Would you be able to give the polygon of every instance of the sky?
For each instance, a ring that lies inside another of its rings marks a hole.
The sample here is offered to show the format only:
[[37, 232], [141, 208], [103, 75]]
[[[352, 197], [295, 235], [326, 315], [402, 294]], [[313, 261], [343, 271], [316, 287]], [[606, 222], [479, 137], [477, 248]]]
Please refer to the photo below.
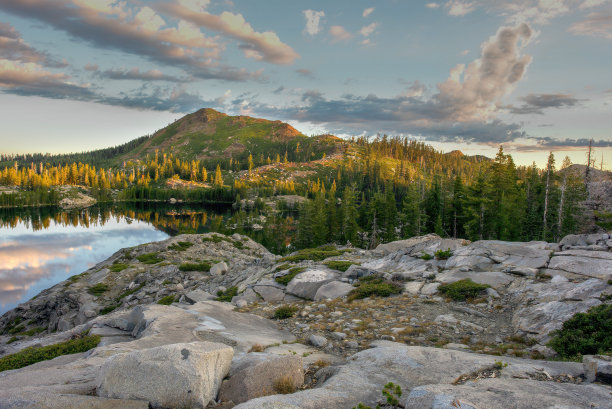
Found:
[[318, 1], [254, 0], [1, 0], [0, 9], [0, 153], [75, 152], [116, 145], [157, 131], [187, 113], [207, 106], [232, 115], [246, 115], [286, 121], [307, 135], [331, 133], [344, 137], [383, 134], [421, 139], [441, 150], [493, 156], [500, 146], [513, 155], [516, 163], [544, 165], [548, 152], [554, 152], [559, 165], [566, 154], [575, 163], [586, 163], [586, 147], [592, 138], [597, 167], [612, 168], [612, 0], [451, 0], [447, 1], [359, 0]]

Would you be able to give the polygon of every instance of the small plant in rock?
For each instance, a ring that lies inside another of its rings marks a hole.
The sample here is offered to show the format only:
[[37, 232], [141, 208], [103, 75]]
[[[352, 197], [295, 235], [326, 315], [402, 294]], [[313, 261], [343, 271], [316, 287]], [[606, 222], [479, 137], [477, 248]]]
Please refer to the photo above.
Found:
[[278, 283], [286, 286], [295, 276], [302, 272], [306, 270], [306, 268], [304, 267], [294, 267], [290, 269], [288, 273], [282, 276], [274, 278], [276, 279], [274, 280]]
[[163, 261], [163, 259], [159, 257], [158, 253], [155, 252], [151, 253], [146, 253], [138, 256], [136, 259], [142, 263], [147, 264], [156, 264], [162, 261]]
[[400, 285], [392, 281], [386, 280], [378, 275], [371, 275], [359, 278], [357, 283], [354, 285], [357, 287], [350, 292], [347, 298], [348, 301], [352, 301], [356, 299], [361, 299], [373, 296], [388, 297], [394, 294], [399, 294], [403, 288]]
[[464, 301], [468, 299], [476, 298], [490, 287], [489, 285], [475, 283], [470, 279], [468, 278], [448, 284], [443, 284], [438, 287], [438, 291], [443, 294], [456, 301]]
[[495, 369], [500, 370], [508, 366], [508, 362], [496, 361], [495, 362], [493, 366]]
[[216, 300], [218, 301], [227, 302], [231, 302], [232, 298], [237, 295], [238, 291], [237, 287], [234, 286], [229, 288], [225, 291], [218, 291]]
[[173, 244], [169, 246], [168, 247], [169, 250], [180, 251], [186, 251], [186, 250], [194, 245], [195, 244], [187, 241], [180, 241], [178, 242]]
[[263, 345], [259, 344], [254, 344], [249, 350], [248, 352], [250, 353], [253, 352], [263, 352], [265, 348], [264, 347]]
[[298, 308], [293, 306], [282, 306], [275, 309], [274, 314], [274, 318], [277, 319], [285, 319], [293, 317], [298, 310]]
[[433, 256], [432, 255], [427, 253], [424, 253], [419, 257], [423, 260], [427, 261], [433, 259]]
[[175, 295], [170, 295], [166, 296], [157, 301], [157, 304], [164, 305], [171, 305], [175, 300]]
[[206, 262], [201, 262], [199, 263], [183, 263], [179, 265], [179, 270], [182, 271], [202, 271], [206, 272], [210, 271], [211, 265], [210, 263]]
[[[389, 382], [383, 386], [382, 392], [385, 402], [382, 407], [380, 404], [376, 406], [376, 409], [389, 408], [404, 408], [400, 405], [399, 401], [402, 395], [402, 390], [400, 386], [391, 382]], [[364, 403], [360, 403], [352, 409], [372, 409], [371, 407], [363, 404]]]
[[561, 358], [572, 360], [580, 360], [582, 355], [591, 354], [601, 354], [608, 355], [612, 353], [612, 305], [608, 304], [601, 304], [601, 305], [593, 307], [584, 313], [578, 313], [568, 320], [564, 322], [561, 329], [554, 332], [554, 336], [547, 345], [557, 352]]
[[99, 313], [100, 315], [104, 315], [108, 314], [113, 311], [121, 305], [118, 304], [112, 304], [101, 309]]
[[89, 293], [96, 296], [100, 296], [110, 289], [109, 288], [107, 284], [102, 283], [98, 283], [88, 288], [88, 293]]
[[343, 272], [345, 272], [352, 265], [360, 265], [360, 263], [355, 263], [350, 261], [340, 260], [334, 260], [336, 261], [331, 261], [324, 263], [325, 265], [331, 269], [337, 270]]
[[447, 250], [443, 250], [441, 249], [437, 250], [434, 254], [437, 260], [445, 260], [451, 257], [453, 254], [452, 250], [449, 247]]

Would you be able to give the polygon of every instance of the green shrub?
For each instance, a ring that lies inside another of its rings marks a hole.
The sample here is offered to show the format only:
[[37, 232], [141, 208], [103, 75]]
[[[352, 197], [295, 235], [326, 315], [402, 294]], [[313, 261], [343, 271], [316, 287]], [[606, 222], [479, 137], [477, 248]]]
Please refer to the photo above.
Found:
[[152, 253], [147, 253], [137, 256], [137, 260], [145, 264], [156, 264], [162, 261], [163, 261], [163, 259], [159, 257], [158, 253], [154, 252]]
[[222, 291], [218, 291], [216, 300], [218, 301], [227, 302], [231, 302], [232, 298], [237, 295], [238, 291], [238, 287], [233, 286], [229, 288], [224, 292]]
[[[386, 402], [383, 407], [388, 408], [394, 408], [401, 407], [399, 401], [402, 395], [402, 390], [400, 385], [397, 385], [392, 382], [387, 382], [389, 383], [385, 384], [382, 390], [382, 394], [385, 398]], [[372, 409], [371, 407], [363, 404], [364, 403], [360, 403], [352, 409]], [[381, 409], [381, 405], [377, 405], [375, 409]]]
[[359, 263], [355, 263], [350, 261], [341, 260], [337, 260], [335, 261], [331, 261], [324, 263], [327, 266], [332, 269], [344, 272], [352, 265], [360, 265]]
[[290, 268], [291, 266], [291, 264], [287, 263], [285, 263], [281, 265], [276, 267], [275, 270], [277, 272], [285, 270]]
[[433, 256], [432, 255], [427, 253], [423, 253], [420, 258], [423, 260], [427, 261], [433, 259]]
[[183, 263], [179, 266], [179, 270], [182, 271], [202, 271], [206, 272], [210, 271], [211, 265], [210, 263], [206, 262], [201, 262], [199, 263]]
[[170, 295], [166, 296], [157, 301], [157, 304], [164, 305], [171, 305], [175, 300], [175, 295]]
[[592, 354], [612, 354], [612, 305], [608, 304], [601, 304], [590, 309], [585, 313], [578, 313], [568, 320], [564, 322], [561, 329], [554, 332], [554, 336], [548, 344], [553, 349], [564, 359], [579, 359], [581, 355]]
[[468, 278], [448, 284], [443, 284], [438, 287], [438, 291], [443, 294], [456, 301], [463, 301], [469, 298], [475, 298], [484, 292], [490, 285], [474, 283], [471, 279]]
[[98, 283], [88, 288], [88, 293], [89, 293], [96, 296], [100, 296], [110, 289], [109, 288], [107, 284], [102, 283]]
[[10, 334], [16, 334], [20, 333], [25, 330], [25, 326], [22, 324], [11, 328], [7, 331], [9, 335]]
[[113, 311], [121, 305], [119, 304], [114, 304], [107, 306], [100, 310], [99, 315], [105, 315]]
[[194, 245], [194, 243], [185, 241], [180, 241], [178, 242], [173, 244], [169, 246], [168, 247], [169, 250], [182, 251], [186, 251], [186, 250]]
[[230, 243], [235, 247], [239, 249], [243, 249], [244, 247], [244, 243], [240, 241], [235, 241], [225, 236], [216, 235], [216, 234], [209, 237], [203, 237], [202, 240], [204, 242], [208, 242], [219, 243], [223, 241]]
[[275, 280], [278, 283], [286, 286], [295, 276], [302, 272], [306, 270], [306, 268], [304, 267], [292, 267], [287, 274], [279, 277], [276, 277]]
[[339, 256], [343, 254], [342, 252], [338, 250], [333, 246], [323, 246], [316, 248], [314, 248], [299, 250], [296, 254], [282, 258], [281, 261], [296, 262], [307, 260], [320, 261], [330, 257]]
[[109, 268], [111, 272], [120, 272], [130, 267], [130, 265], [123, 263], [113, 263], [110, 268]]
[[274, 314], [274, 318], [277, 319], [285, 319], [293, 317], [298, 310], [298, 308], [293, 306], [282, 306], [275, 309]]
[[434, 254], [437, 259], [441, 260], [445, 260], [451, 257], [453, 254], [452, 249], [451, 251], [449, 247], [447, 250], [437, 250]]
[[59, 356], [84, 352], [89, 350], [97, 346], [101, 340], [100, 336], [94, 336], [89, 335], [52, 345], [41, 347], [33, 347], [27, 348], [14, 354], [8, 355], [0, 358], [0, 372], [8, 370], [21, 368], [39, 362], [52, 359]]
[[388, 297], [394, 294], [399, 294], [403, 288], [400, 285], [376, 275], [371, 275], [369, 276], [361, 277], [356, 284], [356, 288], [351, 291], [348, 296], [348, 300], [351, 301], [357, 299], [361, 299], [373, 296]]
[[14, 336], [10, 338], [7, 342], [7, 344], [10, 344], [15, 342], [19, 340], [20, 339], [16, 336]]

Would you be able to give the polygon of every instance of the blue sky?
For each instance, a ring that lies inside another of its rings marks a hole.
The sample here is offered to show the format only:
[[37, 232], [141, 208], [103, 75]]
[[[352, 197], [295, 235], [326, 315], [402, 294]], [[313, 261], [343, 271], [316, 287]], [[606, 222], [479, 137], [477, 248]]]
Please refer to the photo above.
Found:
[[288, 121], [306, 134], [329, 132], [342, 136], [388, 134], [420, 138], [443, 150], [461, 149], [464, 153], [493, 155], [501, 143], [522, 165], [536, 161], [540, 166], [551, 149], [560, 159], [567, 154], [576, 164], [585, 162], [585, 142], [593, 137], [598, 162], [603, 154], [604, 167], [612, 168], [612, 0], [457, 0], [430, 2], [389, 0], [385, 1], [187, 0], [158, 1], [138, 0], [3, 0], [0, 9], [0, 153], [78, 151], [118, 144], [153, 132], [186, 113], [208, 106], [226, 112]]

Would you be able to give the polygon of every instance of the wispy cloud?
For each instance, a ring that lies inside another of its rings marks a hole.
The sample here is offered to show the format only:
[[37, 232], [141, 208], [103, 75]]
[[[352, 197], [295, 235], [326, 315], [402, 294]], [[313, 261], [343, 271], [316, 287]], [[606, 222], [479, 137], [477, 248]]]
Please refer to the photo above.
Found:
[[183, 82], [188, 82], [190, 78], [181, 78], [164, 74], [160, 71], [155, 69], [147, 71], [140, 71], [140, 69], [135, 67], [130, 69], [112, 69], [103, 71], [98, 73], [99, 77], [116, 80], [131, 80], [154, 81]]
[[463, 16], [468, 14], [474, 11], [476, 6], [475, 2], [467, 2], [460, 0], [450, 0], [445, 4], [448, 14], [452, 16]]
[[569, 31], [574, 34], [578, 35], [603, 38], [610, 40], [612, 40], [612, 13], [608, 14], [596, 13], [590, 13], [587, 18], [570, 26]]
[[581, 101], [569, 94], [530, 94], [519, 99], [525, 103], [519, 107], [511, 106], [507, 107], [512, 114], [544, 114], [543, 110], [549, 108], [557, 108], [572, 107], [578, 104]]
[[270, 31], [256, 32], [241, 14], [237, 14], [226, 11], [217, 16], [203, 11], [197, 12], [176, 3], [158, 3], [156, 8], [164, 11], [173, 16], [217, 32], [240, 41], [240, 48], [244, 53], [245, 57], [280, 65], [291, 64], [300, 56], [290, 46], [282, 42], [275, 32]]
[[314, 78], [314, 74], [313, 73], [310, 69], [301, 68], [296, 70], [296, 72], [302, 76], [307, 78], [312, 79]]
[[20, 34], [14, 27], [7, 23], [0, 22], [0, 58], [25, 63], [37, 63], [47, 67], [58, 68], [67, 66], [67, 63], [51, 57], [45, 52], [39, 51], [29, 45], [22, 39]]
[[321, 30], [321, 20], [325, 15], [324, 11], [317, 11], [309, 9], [303, 11], [304, 16], [306, 21], [304, 32], [311, 36], [317, 35]]
[[[218, 38], [210, 38], [205, 36], [196, 25], [180, 18], [175, 26], [170, 26], [165, 19], [149, 7], [130, 7], [124, 2], [97, 2], [85, 0], [59, 0], [52, 2], [44, 0], [8, 0], [0, 3], [0, 9], [15, 15], [40, 21], [100, 48], [116, 50], [145, 57], [155, 62], [197, 71], [200, 78], [242, 81], [253, 76], [232, 67], [225, 66], [219, 62], [223, 48]], [[235, 27], [237, 31], [246, 29], [245, 25]], [[274, 40], [272, 35], [261, 35], [267, 39]], [[182, 6], [174, 5], [181, 10]]]
[[364, 9], [363, 14], [362, 12], [362, 17], [366, 18], [367, 17], [373, 13], [375, 9], [374, 7], [372, 7]]

